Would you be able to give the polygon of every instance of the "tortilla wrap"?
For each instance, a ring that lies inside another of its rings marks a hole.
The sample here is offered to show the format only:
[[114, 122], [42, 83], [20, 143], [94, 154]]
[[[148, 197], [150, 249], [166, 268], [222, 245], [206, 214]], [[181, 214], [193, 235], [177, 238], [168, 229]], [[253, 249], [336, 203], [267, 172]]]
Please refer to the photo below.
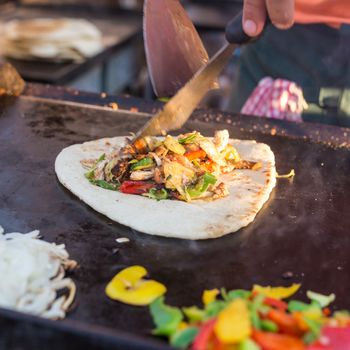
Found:
[[85, 57], [89, 57], [99, 53], [102, 49], [102, 35], [99, 30], [94, 24], [82, 19], [77, 19], [61, 18], [57, 19], [47, 18], [35, 18], [37, 19], [19, 20], [15, 19], [7, 22], [2, 26], [2, 46], [3, 54], [14, 58], [28, 60], [36, 59], [51, 60], [66, 60], [82, 61]]
[[200, 200], [195, 200], [189, 203], [181, 201], [171, 200], [156, 201], [142, 196], [125, 194], [108, 190], [92, 185], [84, 176], [86, 171], [80, 162], [85, 159], [97, 159], [104, 153], [109, 153], [112, 147], [120, 147], [124, 145], [125, 137], [117, 137], [113, 138], [107, 138], [75, 145], [65, 148], [58, 156], [55, 163], [55, 170], [58, 178], [61, 183], [84, 202], [98, 212], [117, 222], [147, 234], [194, 240], [216, 238], [236, 231], [252, 222], [259, 211], [267, 200], [276, 183], [275, 156], [268, 145], [252, 141], [230, 140], [231, 144], [236, 148], [242, 159], [249, 161], [262, 162], [262, 168], [258, 170], [237, 170], [221, 177], [228, 187], [230, 193], [228, 197], [212, 201]]

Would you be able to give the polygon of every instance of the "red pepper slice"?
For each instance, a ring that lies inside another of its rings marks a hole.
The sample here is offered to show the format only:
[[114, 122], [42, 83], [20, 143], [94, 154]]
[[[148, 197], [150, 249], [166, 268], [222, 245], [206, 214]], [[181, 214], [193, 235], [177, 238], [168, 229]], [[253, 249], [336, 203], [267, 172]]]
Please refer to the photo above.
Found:
[[148, 192], [150, 189], [155, 187], [155, 184], [153, 183], [142, 181], [125, 181], [121, 184], [120, 188], [120, 192], [127, 194], [131, 194], [140, 195]]
[[199, 332], [194, 340], [192, 347], [192, 350], [215, 350], [216, 347], [217, 349], [217, 344], [216, 337], [214, 332], [214, 328], [216, 321], [216, 319], [211, 319], [203, 324]]
[[271, 333], [254, 330], [253, 335], [253, 339], [261, 346], [262, 350], [305, 350], [305, 346], [301, 339], [290, 335]]
[[308, 347], [307, 350], [350, 350], [350, 326], [347, 327], [324, 327], [321, 334], [320, 340]]
[[185, 157], [191, 161], [197, 159], [201, 159], [206, 157], [206, 152], [204, 150], [200, 149], [195, 151], [190, 151], [184, 154]]
[[270, 320], [276, 323], [281, 333], [282, 333], [299, 337], [300, 336], [304, 333], [300, 328], [297, 319], [293, 317], [293, 316], [286, 313], [284, 311], [272, 309], [268, 312], [267, 317]]
[[322, 311], [324, 316], [326, 316], [326, 317], [331, 315], [331, 310], [328, 308], [324, 308]]
[[264, 305], [265, 304], [269, 306], [274, 307], [282, 311], [286, 311], [288, 307], [288, 304], [285, 302], [281, 300], [276, 299], [269, 297], [265, 297], [264, 301]]

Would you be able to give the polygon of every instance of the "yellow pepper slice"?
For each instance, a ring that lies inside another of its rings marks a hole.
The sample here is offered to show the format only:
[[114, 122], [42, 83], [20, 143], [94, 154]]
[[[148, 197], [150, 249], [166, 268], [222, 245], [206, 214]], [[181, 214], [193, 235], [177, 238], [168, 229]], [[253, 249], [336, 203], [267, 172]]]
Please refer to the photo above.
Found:
[[227, 344], [235, 344], [240, 342], [249, 337], [252, 333], [252, 329], [249, 312], [246, 301], [241, 299], [237, 299], [230, 303], [229, 306], [219, 313], [217, 321], [214, 328], [215, 333], [218, 338], [222, 343]]
[[178, 326], [178, 330], [184, 330], [189, 327], [189, 324], [186, 322], [182, 321]]
[[317, 321], [320, 321], [324, 319], [324, 316], [321, 309], [319, 308], [311, 308], [308, 310], [302, 311], [303, 316], [307, 317], [309, 319]]
[[267, 297], [270, 297], [276, 299], [285, 299], [291, 296], [297, 292], [301, 286], [300, 284], [293, 284], [292, 286], [288, 287], [270, 287], [272, 286], [263, 287], [258, 285], [254, 285], [253, 290], [253, 292], [261, 294]]
[[166, 293], [166, 287], [162, 284], [153, 280], [145, 280], [143, 279], [148, 273], [144, 267], [140, 266], [131, 266], [119, 272], [107, 285], [105, 291], [108, 297], [110, 298], [127, 304], [139, 306], [143, 306], [151, 304], [155, 299]]
[[217, 289], [214, 289], [210, 290], [205, 290], [203, 293], [202, 297], [202, 301], [204, 305], [207, 305], [216, 300], [216, 296], [220, 294], [220, 291]]

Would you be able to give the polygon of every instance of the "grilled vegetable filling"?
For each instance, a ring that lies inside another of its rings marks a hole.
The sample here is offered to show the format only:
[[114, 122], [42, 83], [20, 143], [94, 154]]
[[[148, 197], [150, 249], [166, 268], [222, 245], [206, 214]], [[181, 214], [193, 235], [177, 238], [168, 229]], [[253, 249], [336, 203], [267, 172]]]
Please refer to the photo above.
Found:
[[102, 155], [99, 159], [87, 162], [90, 166], [85, 176], [93, 184], [108, 190], [118, 191], [127, 194], [141, 195], [156, 200], [176, 199], [189, 202], [198, 199], [215, 199], [226, 197], [229, 193], [224, 182], [220, 180], [221, 175], [240, 169], [258, 170], [259, 166], [256, 162], [242, 161], [237, 151], [229, 142], [229, 134], [227, 130], [216, 131], [213, 139], [206, 138], [198, 132], [194, 132], [181, 135], [177, 138], [168, 135], [162, 141], [157, 138], [148, 137], [139, 141], [134, 145], [129, 144], [124, 147], [121, 158], [117, 151]]

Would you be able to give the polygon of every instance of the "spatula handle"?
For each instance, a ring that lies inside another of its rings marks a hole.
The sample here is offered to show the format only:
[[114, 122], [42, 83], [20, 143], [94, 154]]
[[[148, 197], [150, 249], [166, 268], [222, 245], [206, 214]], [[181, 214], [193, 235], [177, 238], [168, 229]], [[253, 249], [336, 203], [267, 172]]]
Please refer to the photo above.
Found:
[[[237, 44], [244, 44], [255, 41], [260, 36], [254, 37], [252, 37], [246, 34], [243, 29], [243, 23], [242, 25], [243, 17], [243, 11], [239, 11], [241, 12], [236, 16], [227, 24], [226, 29], [226, 38], [230, 43]], [[268, 24], [272, 22], [270, 20], [267, 16], [267, 18], [264, 29], [265, 29]]]

